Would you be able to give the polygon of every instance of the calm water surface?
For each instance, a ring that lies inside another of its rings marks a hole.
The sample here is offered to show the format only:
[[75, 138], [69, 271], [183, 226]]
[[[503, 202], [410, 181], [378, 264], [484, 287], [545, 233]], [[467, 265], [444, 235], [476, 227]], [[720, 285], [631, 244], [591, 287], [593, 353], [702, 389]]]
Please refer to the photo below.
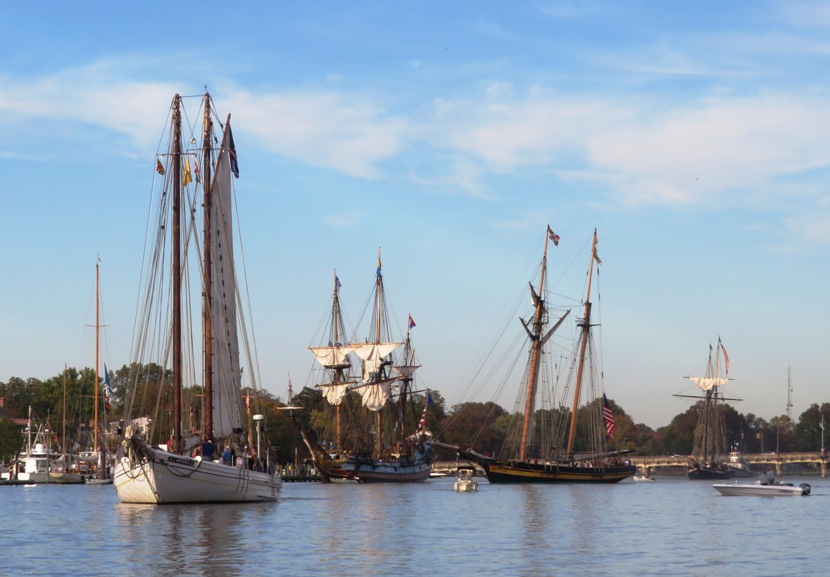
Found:
[[783, 479], [812, 484], [810, 497], [722, 497], [707, 482], [665, 477], [652, 484], [628, 482], [607, 486], [491, 486], [481, 479], [478, 493], [455, 493], [451, 477], [414, 485], [362, 485], [285, 483], [278, 503], [246, 505], [143, 506], [119, 504], [113, 486], [0, 486], [0, 503], [6, 518], [0, 529], [3, 576], [116, 576], [149, 575], [161, 577], [210, 576], [222, 577], [279, 575], [332, 577], [433, 575], [564, 576], [691, 576], [746, 575], [754, 577], [786, 575], [819, 576], [828, 575], [826, 545], [830, 528], [830, 481], [816, 477]]

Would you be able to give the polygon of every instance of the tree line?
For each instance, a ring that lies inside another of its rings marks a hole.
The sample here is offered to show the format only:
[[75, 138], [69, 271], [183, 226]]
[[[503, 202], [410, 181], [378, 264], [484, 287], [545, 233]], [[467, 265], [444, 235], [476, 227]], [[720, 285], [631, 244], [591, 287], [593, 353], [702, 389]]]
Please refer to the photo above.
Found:
[[[46, 380], [12, 377], [6, 382], [0, 382], [0, 395], [4, 400], [6, 409], [13, 411], [21, 418], [26, 418], [29, 410], [41, 420], [48, 419], [54, 431], [69, 430], [67, 436], [88, 427], [94, 411], [92, 400], [95, 396], [95, 372], [91, 369], [66, 368], [63, 372]], [[497, 454], [505, 438], [511, 420], [518, 418], [494, 402], [466, 402], [449, 407], [439, 391], [429, 391], [431, 402], [427, 407], [426, 393], [411, 396], [406, 427], [414, 432], [426, 405], [426, 428], [444, 443], [472, 449], [485, 454]], [[749, 453], [776, 452], [816, 452], [824, 448], [822, 415], [830, 412], [830, 403], [814, 403], [795, 420], [783, 415], [766, 420], [751, 414], [742, 414], [726, 402], [722, 406], [727, 446]], [[642, 423], [635, 423], [622, 407], [609, 398], [616, 425], [612, 449], [630, 450], [639, 456], [691, 454], [702, 401], [675, 416], [668, 425], [654, 430]], [[242, 395], [255, 396], [259, 404], [257, 411], [265, 415], [265, 434], [277, 449], [279, 462], [285, 464], [308, 458], [302, 443], [283, 400], [266, 392], [244, 390]], [[103, 410], [99, 417], [112, 433], [124, 420], [128, 375], [136, 373], [136, 366], [125, 365], [107, 374], [110, 384], [109, 411]], [[302, 407], [292, 412], [309, 425], [319, 425], [326, 412], [326, 403], [319, 388], [306, 387], [292, 399], [292, 405]], [[0, 462], [8, 462], [23, 448], [25, 441], [18, 427], [7, 417], [0, 420]], [[143, 396], [154, 398], [165, 394], [164, 387], [170, 384], [169, 371], [155, 365], [140, 367], [139, 373], [147, 376], [139, 385]], [[112, 434], [106, 439], [110, 449], [117, 449], [118, 437]], [[191, 398], [198, 399], [202, 388], [192, 387]], [[156, 427], [159, 435], [166, 436], [167, 426]], [[193, 405], [190, 411], [200, 417], [200, 406]], [[454, 459], [454, 455], [438, 453], [439, 458]], [[547, 422], [540, 414], [535, 423]], [[99, 387], [103, 387], [104, 377], [99, 375]]]

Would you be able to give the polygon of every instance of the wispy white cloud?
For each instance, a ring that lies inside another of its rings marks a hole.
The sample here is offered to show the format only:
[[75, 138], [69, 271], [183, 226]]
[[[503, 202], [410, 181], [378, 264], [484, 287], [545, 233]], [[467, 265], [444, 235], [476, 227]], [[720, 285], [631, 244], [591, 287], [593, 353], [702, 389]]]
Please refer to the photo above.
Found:
[[348, 228], [360, 224], [362, 221], [364, 216], [364, 212], [360, 210], [352, 210], [324, 216], [324, 222], [329, 226], [336, 228]]
[[[622, 204], [651, 204], [689, 206], [711, 202], [722, 206], [789, 202], [793, 197], [814, 198], [819, 184], [810, 181], [812, 172], [827, 166], [825, 126], [830, 125], [830, 106], [822, 94], [765, 91], [737, 96], [690, 96], [684, 101], [667, 101], [658, 95], [647, 99], [627, 94], [604, 97], [531, 86], [520, 95], [513, 80], [491, 79], [480, 81], [475, 92], [459, 98], [434, 99], [429, 115], [417, 111], [389, 112], [386, 102], [359, 93], [325, 88], [283, 92], [242, 90], [231, 81], [214, 78], [214, 85], [220, 87], [223, 107], [234, 111], [235, 129], [253, 138], [268, 153], [367, 180], [393, 176], [481, 198], [496, 198], [488, 188], [488, 178], [537, 169], [566, 181], [587, 183], [605, 191], [606, 199]], [[177, 87], [169, 83], [124, 80], [131, 70], [140, 70], [152, 63], [128, 60], [103, 62], [31, 79], [5, 77], [0, 85], [0, 123], [10, 128], [29, 119], [43, 118], [98, 126], [127, 134], [136, 147], [146, 147], [158, 139], [158, 124], [146, 120], [160, 117], [159, 104], [168, 102]], [[406, 161], [413, 151], [441, 159], [415, 171]], [[804, 237], [823, 239], [821, 219], [816, 219]], [[781, 185], [805, 179], [804, 188]], [[395, 163], [393, 175], [383, 171], [390, 161]]]
[[381, 177], [380, 163], [401, 153], [405, 145], [404, 136], [408, 121], [389, 114], [380, 106], [360, 97], [334, 92], [293, 92], [278, 94], [255, 94], [248, 92], [239, 92], [226, 99], [225, 104], [232, 109], [245, 111], [238, 126], [256, 136], [262, 146], [274, 153], [315, 166], [329, 168], [352, 176], [372, 179]]

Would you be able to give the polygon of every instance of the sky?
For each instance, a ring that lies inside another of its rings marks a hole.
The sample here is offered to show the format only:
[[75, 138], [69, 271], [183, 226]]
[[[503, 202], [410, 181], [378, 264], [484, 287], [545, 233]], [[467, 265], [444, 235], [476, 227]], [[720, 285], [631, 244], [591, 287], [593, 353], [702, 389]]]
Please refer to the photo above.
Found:
[[[440, 392], [448, 404], [492, 399], [470, 382], [484, 344], [511, 299], [524, 298], [549, 225], [562, 239], [549, 255], [550, 274], [565, 302], [579, 303], [594, 229], [599, 237], [603, 367], [606, 393], [636, 421], [657, 429], [688, 408], [690, 383], [683, 378], [704, 371], [709, 348], [721, 339], [730, 356], [729, 395], [743, 399], [735, 409], [767, 419], [789, 413], [795, 419], [812, 404], [827, 402], [830, 259], [830, 7], [821, 1], [696, 2], [532, 1], [525, 2], [420, 0], [416, 2], [209, 2], [197, 5], [144, 2], [120, 8], [104, 2], [6, 3], [0, 23], [0, 235], [0, 380], [55, 377], [66, 366], [94, 366], [95, 264], [101, 259], [102, 360], [111, 368], [129, 363], [149, 196], [156, 153], [173, 95], [212, 95], [220, 116], [231, 112], [240, 167], [236, 190], [263, 388], [285, 399], [290, 378], [295, 390], [313, 384], [311, 353], [331, 300], [333, 270], [337, 270], [346, 317], [356, 323], [373, 284], [379, 246], [390, 312], [403, 330], [411, 314], [421, 382]], [[495, 400], [510, 409], [513, 394]]]

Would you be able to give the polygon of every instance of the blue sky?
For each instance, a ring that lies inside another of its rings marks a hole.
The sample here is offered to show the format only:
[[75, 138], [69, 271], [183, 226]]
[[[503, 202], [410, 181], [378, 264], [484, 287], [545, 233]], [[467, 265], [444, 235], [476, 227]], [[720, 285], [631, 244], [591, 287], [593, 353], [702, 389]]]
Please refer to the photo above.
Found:
[[[237, 188], [263, 387], [284, 398], [290, 373], [295, 389], [310, 384], [311, 353], [330, 300], [333, 268], [338, 270], [346, 312], [355, 323], [372, 284], [378, 247], [382, 247], [385, 284], [394, 316], [402, 328], [412, 314], [422, 384], [440, 391], [449, 403], [489, 399], [488, 390], [468, 399], [475, 362], [506, 303], [522, 294], [538, 261], [548, 223], [563, 238], [549, 261], [558, 292], [578, 302], [594, 228], [599, 234], [603, 363], [606, 390], [635, 420], [657, 428], [689, 405], [671, 394], [690, 390], [683, 377], [699, 372], [719, 335], [729, 352], [736, 409], [768, 419], [786, 412], [789, 367], [793, 417], [827, 399], [828, 253], [830, 246], [830, 8], [824, 2], [525, 2], [506, 8], [502, 1], [419, 2], [211, 3], [196, 6], [149, 2], [122, 8], [101, 2], [7, 3], [0, 27], [0, 180], [3, 281], [0, 285], [0, 379], [56, 376], [64, 366], [93, 366], [94, 266], [100, 256], [105, 332], [103, 357], [111, 368], [128, 362], [154, 158], [173, 94], [200, 95], [207, 85], [222, 116], [232, 112], [241, 173]], [[512, 394], [497, 399], [510, 409]]]

